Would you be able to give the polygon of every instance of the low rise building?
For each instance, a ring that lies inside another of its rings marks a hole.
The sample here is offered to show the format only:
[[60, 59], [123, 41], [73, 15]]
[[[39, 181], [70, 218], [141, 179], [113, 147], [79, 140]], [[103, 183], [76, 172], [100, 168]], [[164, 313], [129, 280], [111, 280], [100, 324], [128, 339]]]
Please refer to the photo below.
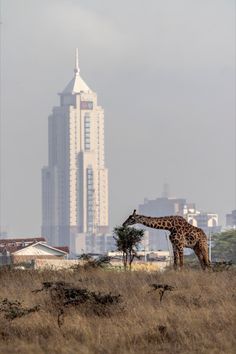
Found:
[[[143, 269], [144, 271], [145, 269], [146, 268], [152, 270], [161, 270], [170, 265], [171, 263], [171, 255], [169, 251], [164, 251], [160, 250], [156, 251], [149, 251], [144, 250], [140, 251], [137, 251], [137, 256], [138, 257], [134, 258], [133, 265], [134, 269], [139, 270]], [[121, 266], [123, 265], [122, 256], [122, 252], [114, 251], [110, 252], [108, 252], [108, 256], [111, 257], [111, 264], [115, 266]]]
[[32, 265], [36, 259], [67, 259], [69, 254], [69, 247], [55, 247], [49, 246], [46, 242], [44, 238], [40, 238], [20, 239], [9, 239], [1, 240], [0, 245], [0, 265], [21, 264], [25, 264]]

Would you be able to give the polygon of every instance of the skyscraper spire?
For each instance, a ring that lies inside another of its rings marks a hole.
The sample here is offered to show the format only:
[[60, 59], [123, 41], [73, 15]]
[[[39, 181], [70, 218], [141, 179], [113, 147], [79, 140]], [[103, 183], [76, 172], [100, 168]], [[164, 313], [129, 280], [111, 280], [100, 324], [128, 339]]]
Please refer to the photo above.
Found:
[[78, 52], [78, 48], [76, 48], [75, 57], [75, 69], [74, 70], [75, 74], [80, 73], [79, 65]]
[[79, 61], [78, 54], [78, 48], [76, 48], [75, 55], [75, 63], [74, 72], [75, 74], [72, 79], [67, 85], [63, 91], [62, 90], [62, 94], [76, 94], [82, 92], [91, 92], [91, 90], [87, 84], [84, 81], [80, 75]]

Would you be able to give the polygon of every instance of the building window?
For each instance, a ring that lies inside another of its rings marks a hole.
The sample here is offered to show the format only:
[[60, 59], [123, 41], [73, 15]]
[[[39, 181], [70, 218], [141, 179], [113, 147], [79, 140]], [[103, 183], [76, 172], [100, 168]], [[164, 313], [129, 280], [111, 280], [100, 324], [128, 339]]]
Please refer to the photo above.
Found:
[[86, 113], [84, 117], [84, 147], [85, 151], [90, 151], [91, 147], [90, 142], [90, 114], [88, 113]]
[[92, 166], [89, 166], [87, 169], [87, 228], [89, 233], [92, 233], [94, 229], [94, 175], [93, 171]]

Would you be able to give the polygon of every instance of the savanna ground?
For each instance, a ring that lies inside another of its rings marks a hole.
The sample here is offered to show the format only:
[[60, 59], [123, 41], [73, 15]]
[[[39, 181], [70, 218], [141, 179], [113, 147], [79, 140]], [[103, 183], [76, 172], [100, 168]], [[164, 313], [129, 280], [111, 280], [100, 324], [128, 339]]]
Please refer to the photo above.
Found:
[[[233, 269], [220, 272], [204, 272], [200, 270], [186, 270], [179, 272], [168, 270], [162, 273], [156, 272], [121, 272], [96, 269], [88, 270], [60, 271], [7, 270], [1, 269], [0, 274], [1, 283], [0, 292], [1, 307], [0, 316], [0, 354], [25, 353], [51, 353], [117, 354], [132, 353], [224, 353], [228, 354], [236, 352], [236, 338], [235, 334], [236, 324], [236, 276], [236, 271]], [[42, 289], [42, 282], [58, 282], [57, 281], [71, 283], [70, 287], [86, 289], [93, 294], [93, 298], [80, 304], [65, 307], [64, 316], [64, 322], [59, 319], [58, 311], [60, 311], [55, 295], [50, 289], [37, 292], [31, 292], [37, 289]], [[7, 312], [7, 304], [6, 298], [10, 301], [19, 301], [24, 308], [33, 308], [32, 312], [24, 315], [17, 312], [14, 308]], [[122, 295], [113, 302], [95, 304], [95, 297], [110, 293], [114, 295]], [[165, 291], [161, 302], [159, 289], [153, 290], [149, 284], [166, 284], [174, 287], [172, 291]], [[39, 310], [34, 310], [36, 305], [40, 305]]]

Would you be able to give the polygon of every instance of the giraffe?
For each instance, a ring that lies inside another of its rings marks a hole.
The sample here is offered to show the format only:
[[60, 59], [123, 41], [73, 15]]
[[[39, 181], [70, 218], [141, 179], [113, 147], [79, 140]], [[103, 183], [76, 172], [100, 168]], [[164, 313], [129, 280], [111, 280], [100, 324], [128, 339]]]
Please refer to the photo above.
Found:
[[210, 262], [208, 256], [208, 252], [207, 237], [203, 231], [203, 230], [188, 223], [183, 217], [179, 216], [152, 217], [141, 215], [136, 214], [136, 210], [132, 213], [123, 224], [123, 226], [138, 224], [142, 224], [151, 228], [160, 229], [166, 230], [170, 232], [169, 238], [172, 244], [174, 257], [174, 268], [177, 269], [178, 265], [178, 260], [181, 269], [183, 266], [183, 251], [184, 247], [192, 248], [197, 256], [201, 265], [202, 269], [210, 268]]

